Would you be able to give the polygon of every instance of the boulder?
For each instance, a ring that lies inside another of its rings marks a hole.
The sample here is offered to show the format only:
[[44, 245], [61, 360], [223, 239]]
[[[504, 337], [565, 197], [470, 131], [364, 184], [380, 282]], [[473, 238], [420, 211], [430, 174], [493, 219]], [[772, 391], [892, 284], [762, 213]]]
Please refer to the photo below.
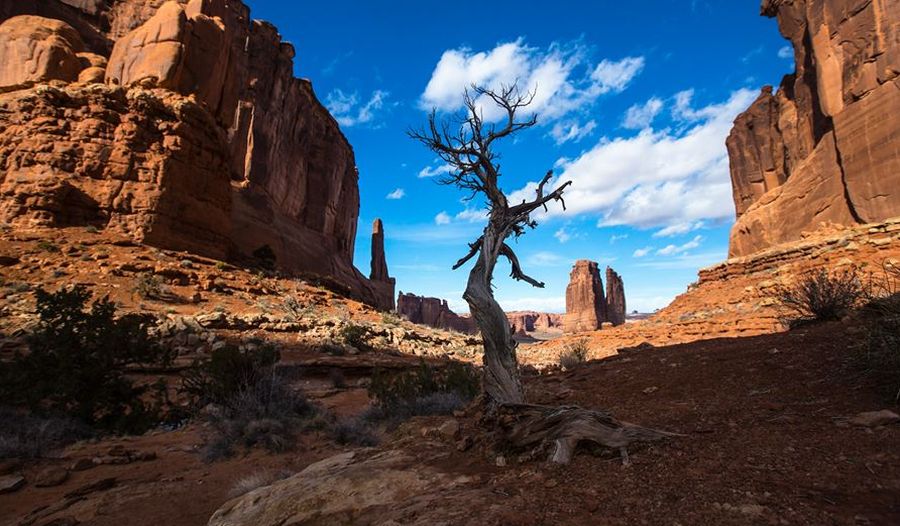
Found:
[[25, 486], [26, 480], [21, 474], [10, 474], [6, 475], [0, 476], [0, 494], [15, 492]]
[[182, 72], [187, 36], [187, 18], [181, 5], [174, 1], [165, 3], [147, 22], [123, 37], [117, 40], [113, 49], [106, 72], [106, 82], [116, 85], [128, 86], [151, 79], [155, 86], [173, 90], [179, 87], [180, 76]]
[[11, 18], [0, 24], [0, 90], [54, 80], [69, 82], [77, 80], [82, 69], [82, 65], [77, 54], [83, 50], [84, 45], [77, 31], [65, 22], [36, 16], [23, 15]]
[[35, 477], [33, 482], [36, 487], [51, 487], [60, 485], [69, 478], [69, 473], [66, 469], [56, 466], [49, 466], [39, 472]]

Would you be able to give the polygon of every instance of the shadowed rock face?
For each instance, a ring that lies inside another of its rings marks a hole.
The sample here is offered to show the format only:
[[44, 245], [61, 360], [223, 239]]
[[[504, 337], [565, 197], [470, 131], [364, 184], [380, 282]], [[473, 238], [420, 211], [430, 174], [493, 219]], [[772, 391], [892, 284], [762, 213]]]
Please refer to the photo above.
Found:
[[606, 280], [607, 320], [615, 326], [620, 325], [625, 323], [626, 315], [626, 307], [623, 280], [611, 267], [606, 267]]
[[823, 2], [806, 0], [763, 0], [762, 14], [777, 18], [780, 31], [794, 46], [796, 72], [785, 76], [776, 94], [767, 86], [751, 107], [738, 117], [727, 141], [737, 218], [731, 234], [730, 257], [754, 254], [771, 246], [800, 239], [803, 233], [819, 229], [823, 223], [850, 225], [878, 222], [900, 214], [900, 125], [895, 117], [900, 111], [900, 4], [894, 0], [832, 0]]
[[411, 293], [404, 294], [401, 290], [397, 300], [397, 313], [412, 322], [437, 328], [448, 329], [471, 334], [476, 332], [475, 324], [473, 319], [460, 316], [450, 310], [447, 301], [439, 298], [418, 296]]
[[[0, 5], [0, 20], [17, 15], [41, 15], [6, 19], [0, 27], [0, 86], [19, 86], [46, 80], [61, 81], [73, 95], [68, 98], [88, 106], [78, 109], [54, 108], [51, 96], [38, 108], [27, 108], [28, 115], [48, 117], [42, 145], [31, 140], [24, 155], [4, 158], [3, 177], [10, 202], [0, 203], [6, 221], [22, 224], [52, 224], [46, 210], [74, 200], [100, 212], [91, 222], [101, 226], [144, 225], [134, 230], [134, 238], [160, 246], [233, 259], [249, 259], [264, 250], [282, 270], [330, 276], [347, 285], [355, 296], [387, 310], [393, 305], [393, 289], [384, 264], [384, 279], [368, 280], [352, 265], [359, 205], [358, 178], [353, 151], [330, 114], [318, 101], [309, 82], [293, 77], [294, 47], [283, 42], [272, 24], [250, 20], [248, 7], [236, 0], [193, 0], [186, 2], [151, 0], [24, 0]], [[157, 148], [109, 158], [111, 150], [77, 145], [70, 149], [50, 148], [53, 125], [65, 130], [68, 119], [82, 121], [85, 135], [95, 118], [108, 122], [117, 135], [100, 137], [113, 145], [132, 142], [161, 145]], [[116, 98], [130, 98], [142, 89], [151, 90], [168, 110], [115, 102]], [[208, 116], [186, 122], [176, 95], [195, 97], [187, 102]], [[107, 110], [95, 116], [89, 93], [102, 83], [113, 88], [98, 91]], [[169, 190], [167, 174], [185, 173], [179, 192], [150, 190], [151, 186]], [[21, 107], [14, 99], [36, 95], [19, 90], [4, 98], [5, 109]], [[178, 132], [198, 126], [197, 137], [181, 137]], [[8, 137], [14, 130], [1, 132], [8, 143], [22, 140]], [[191, 160], [168, 152], [190, 151]], [[22, 190], [8, 188], [13, 180], [22, 183]], [[192, 200], [205, 203], [201, 208], [186, 206]], [[134, 130], [147, 131], [136, 138], [126, 135]], [[55, 59], [34, 64], [33, 56]], [[84, 196], [71, 198], [70, 185]], [[148, 188], [123, 195], [123, 189]], [[152, 159], [153, 169], [142, 168]], [[196, 176], [189, 170], [196, 161]]]
[[374, 219], [371, 244], [371, 271], [369, 276], [373, 286], [377, 288], [379, 298], [390, 297], [390, 304], [378, 305], [385, 310], [394, 310], [394, 299], [395, 279], [389, 276], [384, 249], [384, 229], [381, 219]]

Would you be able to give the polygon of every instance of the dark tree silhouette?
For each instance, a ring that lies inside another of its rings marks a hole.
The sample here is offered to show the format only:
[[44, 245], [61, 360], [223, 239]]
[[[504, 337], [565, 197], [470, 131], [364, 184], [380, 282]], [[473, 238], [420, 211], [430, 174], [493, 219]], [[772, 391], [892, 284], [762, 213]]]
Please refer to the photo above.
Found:
[[[533, 199], [511, 204], [498, 183], [501, 172], [495, 142], [537, 124], [536, 114], [523, 119], [521, 114], [534, 98], [534, 92], [522, 93], [514, 84], [494, 90], [474, 85], [464, 93], [464, 113], [438, 122], [436, 110], [430, 112], [426, 129], [410, 129], [408, 135], [426, 146], [451, 167], [451, 171], [439, 179], [440, 184], [452, 185], [469, 192], [468, 201], [480, 196], [486, 200], [488, 222], [481, 236], [469, 245], [469, 251], [453, 267], [454, 271], [476, 257], [463, 296], [481, 333], [484, 350], [484, 376], [483, 383], [488, 415], [503, 428], [503, 435], [512, 446], [540, 448], [553, 444], [551, 459], [557, 462], [568, 463], [579, 441], [588, 440], [619, 449], [627, 462], [627, 445], [632, 441], [661, 439], [672, 434], [618, 421], [606, 413], [571, 407], [554, 408], [527, 404], [518, 371], [516, 348], [505, 313], [492, 294], [492, 277], [498, 259], [503, 256], [510, 264], [512, 278], [542, 288], [545, 284], [523, 273], [519, 259], [506, 241], [511, 237], [517, 238], [538, 225], [530, 214], [556, 201], [565, 208], [563, 193], [572, 181], [566, 181], [550, 191], [547, 187], [554, 177], [550, 169], [539, 182]], [[496, 105], [504, 114], [499, 124], [485, 122], [480, 106], [482, 102]]]

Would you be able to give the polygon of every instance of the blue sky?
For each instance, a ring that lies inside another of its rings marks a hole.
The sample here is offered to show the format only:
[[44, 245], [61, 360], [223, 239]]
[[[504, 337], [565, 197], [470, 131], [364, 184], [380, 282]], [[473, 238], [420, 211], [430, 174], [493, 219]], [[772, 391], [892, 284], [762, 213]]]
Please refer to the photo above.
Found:
[[434, 182], [443, 167], [428, 150], [405, 136], [407, 128], [423, 124], [431, 107], [448, 114], [460, 106], [463, 87], [473, 82], [489, 85], [515, 80], [536, 90], [537, 126], [500, 145], [503, 190], [529, 196], [530, 186], [552, 167], [559, 181], [572, 180], [565, 214], [560, 208], [538, 218], [540, 225], [514, 244], [526, 272], [547, 284], [543, 290], [510, 280], [505, 261], [498, 266], [495, 295], [506, 310], [529, 309], [562, 313], [569, 271], [575, 259], [592, 259], [614, 268], [623, 276], [629, 310], [649, 311], [664, 306], [696, 279], [697, 269], [726, 259], [729, 230], [734, 214], [724, 142], [734, 117], [751, 103], [764, 84], [775, 84], [793, 68], [792, 53], [773, 21], [759, 16], [759, 1], [558, 1], [550, 9], [519, 2], [494, 1], [464, 6], [442, 2], [416, 1], [287, 2], [271, 0], [249, 0], [253, 17], [271, 21], [296, 48], [295, 75], [311, 79], [319, 99], [331, 109], [354, 148], [360, 175], [361, 210], [355, 265], [368, 273], [371, 223], [376, 216], [385, 221], [387, 262], [399, 290], [447, 299], [456, 311], [467, 311], [461, 296], [468, 270], [449, 270], [484, 226], [478, 202], [462, 203], [463, 192]]

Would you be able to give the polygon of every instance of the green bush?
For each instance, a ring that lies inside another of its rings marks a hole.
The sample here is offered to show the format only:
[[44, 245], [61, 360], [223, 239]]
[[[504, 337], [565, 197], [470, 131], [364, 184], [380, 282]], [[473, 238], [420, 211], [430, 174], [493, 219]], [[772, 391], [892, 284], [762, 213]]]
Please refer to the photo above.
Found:
[[352, 323], [346, 323], [340, 330], [340, 337], [343, 341], [343, 342], [360, 350], [366, 350], [370, 348], [368, 341], [368, 332], [366, 327]]
[[10, 406], [28, 405], [34, 413], [51, 413], [68, 415], [96, 427], [115, 431], [140, 432], [157, 422], [162, 402], [160, 396], [154, 405], [144, 401], [150, 388], [136, 386], [125, 376], [131, 366], [168, 366], [173, 356], [149, 337], [148, 330], [154, 322], [152, 317], [134, 314], [116, 317], [116, 305], [104, 298], [94, 302], [88, 311], [85, 307], [91, 295], [85, 287], [77, 286], [51, 293], [36, 289], [38, 322], [28, 337], [28, 354], [18, 354], [0, 372], [0, 397]]
[[860, 306], [869, 292], [855, 269], [846, 269], [830, 273], [824, 269], [819, 269], [808, 274], [793, 285], [779, 287], [774, 294], [782, 312], [783, 323], [788, 327], [793, 328], [814, 322], [818, 322], [840, 320], [854, 308]]
[[194, 362], [182, 376], [182, 390], [190, 396], [195, 407], [201, 407], [210, 403], [227, 406], [236, 401], [241, 394], [257, 385], [265, 377], [273, 374], [275, 364], [281, 355], [273, 345], [260, 345], [254, 350], [242, 350], [231, 344], [212, 352], [209, 357]]
[[378, 369], [374, 371], [368, 391], [376, 406], [367, 414], [370, 420], [401, 420], [414, 416], [448, 414], [463, 407], [480, 392], [480, 375], [473, 367], [457, 362], [449, 362], [446, 366], [440, 367], [431, 366], [423, 360], [416, 369], [402, 372], [388, 372]]

